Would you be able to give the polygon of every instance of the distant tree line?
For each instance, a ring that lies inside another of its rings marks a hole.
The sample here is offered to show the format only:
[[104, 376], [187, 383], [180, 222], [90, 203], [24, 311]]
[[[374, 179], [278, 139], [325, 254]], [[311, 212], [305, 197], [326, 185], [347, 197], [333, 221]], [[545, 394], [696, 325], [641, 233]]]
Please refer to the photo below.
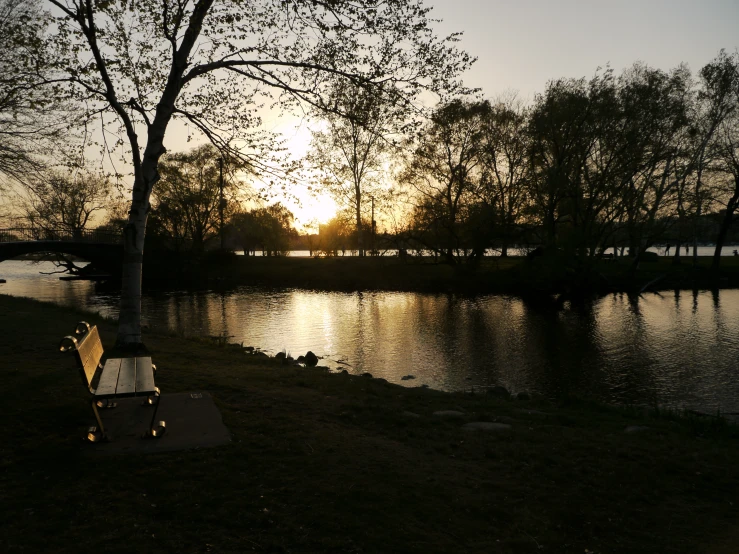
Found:
[[[588, 264], [608, 250], [631, 255], [636, 265], [647, 248], [669, 242], [678, 261], [684, 248], [707, 240], [716, 244], [715, 267], [723, 244], [731, 239], [739, 197], [739, 54], [722, 51], [694, 76], [684, 65], [667, 72], [638, 63], [617, 75], [611, 69], [599, 70], [591, 79], [555, 79], [528, 104], [511, 93], [491, 101], [469, 96], [447, 97], [424, 119], [390, 84], [368, 88], [347, 80], [327, 81], [327, 92], [312, 114], [322, 122], [304, 164], [311, 173], [313, 191], [330, 194], [342, 209], [335, 219], [300, 237], [292, 214], [282, 203], [267, 205], [245, 184], [255, 166], [229, 150], [207, 145], [158, 157], [157, 181], [147, 213], [150, 247], [197, 253], [223, 245], [249, 254], [282, 255], [299, 246], [321, 256], [374, 253], [389, 249], [430, 252], [451, 264], [475, 264], [492, 249], [507, 257], [512, 246], [538, 247]], [[48, 54], [40, 42], [42, 13], [33, 1], [1, 0], [0, 66], [11, 79], [0, 80], [0, 174], [24, 186], [17, 213], [37, 228], [64, 228], [80, 234], [98, 214], [108, 212], [107, 228], [123, 231], [131, 211], [116, 196], [114, 180], [67, 159], [64, 169], [50, 169], [43, 164], [50, 139], [58, 141], [61, 116], [70, 108], [37, 93], [30, 83], [45, 79], [40, 59]], [[54, 124], [39, 129], [40, 116]]]
[[[637, 260], [652, 245], [670, 243], [678, 261], [685, 247], [708, 241], [716, 243], [715, 267], [721, 247], [730, 238], [739, 199], [739, 55], [722, 52], [694, 77], [683, 66], [668, 72], [637, 64], [617, 76], [609, 68], [588, 79], [553, 80], [528, 106], [511, 93], [494, 101], [457, 98], [438, 105], [429, 118], [415, 129], [388, 122], [393, 107], [382, 106], [383, 98], [337, 91], [337, 102], [344, 102], [355, 117], [330, 116], [327, 127], [315, 134], [308, 164], [322, 167], [314, 190], [331, 194], [343, 209], [332, 221], [299, 237], [293, 214], [282, 204], [265, 205], [244, 181], [250, 169], [234, 157], [224, 158], [214, 146], [204, 145], [185, 152], [164, 154], [160, 164], [160, 181], [152, 199], [148, 230], [152, 247], [195, 253], [220, 246], [276, 257], [299, 247], [316, 256], [375, 253], [390, 249], [430, 252], [449, 263], [475, 263], [492, 248], [507, 257], [512, 246], [540, 247], [588, 263], [599, 258], [608, 249]], [[40, 227], [61, 226], [80, 233], [94, 213], [107, 207], [111, 213], [110, 228], [122, 228], [126, 212], [110, 208], [114, 190], [109, 179], [72, 169], [27, 179], [28, 197], [23, 205], [27, 220]], [[381, 233], [374, 227], [369, 206], [375, 203], [386, 219]]]
[[[684, 65], [666, 72], [638, 63], [617, 76], [611, 69], [599, 70], [592, 79], [556, 79], [527, 106], [512, 94], [494, 101], [459, 98], [438, 105], [428, 120], [402, 142], [388, 140], [387, 111], [353, 97], [352, 107], [370, 106], [359, 117], [337, 121], [328, 118], [328, 130], [317, 133], [311, 158], [322, 164], [320, 186], [356, 217], [356, 249], [366, 243], [367, 192], [378, 198], [377, 174], [392, 163], [399, 168], [394, 177], [395, 186], [382, 196], [385, 213], [394, 213], [391, 236], [396, 245], [436, 252], [450, 263], [475, 262], [492, 247], [506, 257], [511, 245], [535, 245], [586, 261], [597, 259], [609, 247], [638, 259], [651, 246], [672, 240], [678, 260], [682, 246], [709, 240], [716, 243], [715, 267], [732, 224], [739, 200], [739, 55], [722, 51], [694, 77]], [[362, 191], [360, 177], [370, 175], [372, 187]], [[408, 207], [401, 217], [396, 216], [400, 205]]]

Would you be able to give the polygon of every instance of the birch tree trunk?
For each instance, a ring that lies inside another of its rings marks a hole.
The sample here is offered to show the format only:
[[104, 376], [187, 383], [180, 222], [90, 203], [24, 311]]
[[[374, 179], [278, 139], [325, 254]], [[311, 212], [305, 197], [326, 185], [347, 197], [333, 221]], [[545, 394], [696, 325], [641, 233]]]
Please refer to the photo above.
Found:
[[141, 297], [143, 250], [147, 213], [141, 203], [134, 200], [124, 232], [124, 251], [118, 331], [116, 345], [123, 348], [133, 347], [137, 348], [142, 343], [141, 336]]
[[139, 174], [135, 180], [130, 211], [127, 224], [124, 230], [124, 256], [123, 260], [121, 294], [117, 337], [116, 347], [134, 352], [144, 348], [141, 333], [141, 302], [143, 255], [147, 220], [150, 207], [150, 197], [152, 189], [159, 177], [157, 170], [158, 159], [164, 152], [162, 141], [169, 118], [164, 122], [160, 122], [163, 127], [159, 141], [154, 137], [147, 146]]

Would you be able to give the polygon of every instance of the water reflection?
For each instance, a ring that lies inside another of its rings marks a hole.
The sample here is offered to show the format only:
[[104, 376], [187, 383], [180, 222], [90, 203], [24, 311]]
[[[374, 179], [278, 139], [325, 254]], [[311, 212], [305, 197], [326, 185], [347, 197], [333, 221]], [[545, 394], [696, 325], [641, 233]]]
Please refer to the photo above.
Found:
[[[445, 294], [436, 295], [383, 292], [336, 293], [243, 287], [225, 291], [147, 293], [143, 299], [144, 320], [152, 327], [189, 335], [220, 336], [274, 353], [284, 350], [296, 357], [310, 349], [323, 358], [322, 362], [334, 369], [346, 368], [353, 373], [369, 371], [375, 376], [413, 386], [424, 384], [444, 390], [459, 390], [501, 384], [514, 391], [538, 392], [550, 396], [569, 394], [585, 395], [616, 403], [659, 404], [708, 411], [739, 412], [739, 381], [736, 377], [739, 348], [739, 290], [695, 292], [687, 291], [639, 296], [613, 294], [594, 302], [560, 307], [503, 296], [463, 297]], [[105, 315], [117, 314], [117, 296], [88, 282], [59, 282], [56, 276], [40, 276], [37, 271], [49, 269], [13, 261], [0, 264], [0, 270], [9, 283], [0, 286], [0, 292], [96, 310]], [[416, 380], [400, 381], [407, 374], [416, 375]]]

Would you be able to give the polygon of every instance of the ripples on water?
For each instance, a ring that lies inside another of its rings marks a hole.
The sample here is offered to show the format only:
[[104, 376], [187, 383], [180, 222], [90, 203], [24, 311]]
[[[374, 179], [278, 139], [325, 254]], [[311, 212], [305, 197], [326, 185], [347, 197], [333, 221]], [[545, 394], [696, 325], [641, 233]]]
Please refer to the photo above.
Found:
[[[683, 291], [645, 295], [639, 299], [616, 293], [589, 304], [558, 309], [551, 305], [533, 305], [518, 298], [490, 295], [471, 298], [448, 295], [383, 292], [341, 293], [243, 287], [225, 292], [175, 292], [146, 295], [143, 300], [144, 323], [154, 328], [191, 335], [228, 336], [229, 341], [262, 348], [271, 354], [284, 350], [296, 357], [310, 350], [325, 358], [322, 362], [334, 369], [346, 368], [353, 373], [366, 372], [400, 384], [402, 375], [414, 375], [417, 379], [401, 382], [413, 386], [424, 384], [443, 390], [465, 390], [501, 384], [514, 391], [530, 391], [552, 396], [570, 393], [617, 403], [659, 404], [708, 411], [739, 412], [739, 380], [736, 375], [739, 357], [739, 290], [724, 290], [719, 293]], [[40, 276], [39, 270], [50, 271], [51, 264], [11, 261], [0, 264], [0, 275], [9, 281], [0, 287], [0, 292], [94, 310], [109, 317], [117, 315], [117, 293], [104, 293], [91, 282], [60, 282], [57, 276]]]

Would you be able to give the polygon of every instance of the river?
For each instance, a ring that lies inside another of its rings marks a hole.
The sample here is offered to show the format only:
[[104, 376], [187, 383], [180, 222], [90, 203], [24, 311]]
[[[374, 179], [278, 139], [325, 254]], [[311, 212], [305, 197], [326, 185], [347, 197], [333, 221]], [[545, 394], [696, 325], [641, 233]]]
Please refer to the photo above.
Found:
[[[739, 290], [703, 291], [678, 291], [634, 297], [616, 293], [586, 304], [558, 309], [550, 305], [533, 305], [515, 297], [492, 295], [465, 297], [456, 295], [385, 292], [329, 292], [241, 287], [224, 291], [169, 291], [144, 294], [143, 303], [144, 325], [180, 334], [221, 337], [274, 354], [283, 350], [295, 357], [311, 350], [322, 358], [320, 364], [357, 374], [366, 372], [406, 386], [426, 386], [447, 391], [468, 390], [502, 385], [514, 392], [527, 391], [554, 397], [569, 393], [618, 404], [658, 405], [709, 412], [739, 413]], [[50, 262], [35, 263], [11, 260], [0, 263], [1, 293], [32, 298], [116, 316], [118, 295], [86, 281], [60, 282], [57, 275], [39, 275], [54, 268]]]

